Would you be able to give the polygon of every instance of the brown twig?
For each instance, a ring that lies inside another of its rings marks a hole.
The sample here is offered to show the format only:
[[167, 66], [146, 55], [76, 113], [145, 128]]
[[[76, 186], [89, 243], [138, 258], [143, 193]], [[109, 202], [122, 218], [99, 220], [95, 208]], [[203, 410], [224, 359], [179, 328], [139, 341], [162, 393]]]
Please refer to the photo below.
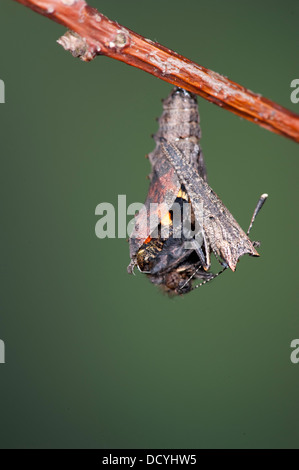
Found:
[[90, 6], [83, 0], [14, 0], [63, 25], [77, 34], [64, 35], [58, 42], [66, 49], [70, 50], [74, 56], [78, 56], [83, 60], [88, 61], [101, 54], [111, 57], [141, 69], [163, 80], [191, 91], [224, 108], [271, 131], [299, 142], [299, 115], [298, 115], [222, 76], [196, 63], [157, 43], [145, 38], [109, 19]]

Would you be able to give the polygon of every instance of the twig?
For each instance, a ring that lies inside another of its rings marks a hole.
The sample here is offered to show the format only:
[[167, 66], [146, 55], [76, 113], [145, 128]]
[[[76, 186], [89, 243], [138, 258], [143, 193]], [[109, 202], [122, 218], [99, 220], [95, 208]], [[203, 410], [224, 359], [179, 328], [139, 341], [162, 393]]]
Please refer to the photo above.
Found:
[[161, 79], [195, 93], [216, 104], [271, 131], [299, 142], [299, 115], [298, 115], [259, 95], [254, 93], [229, 79], [199, 65], [169, 49], [157, 43], [145, 38], [109, 19], [95, 9], [87, 5], [84, 0], [14, 0], [63, 25], [78, 35], [71, 34], [63, 36], [58, 42], [66, 49], [70, 50], [72, 54], [86, 61], [91, 60], [97, 55], [105, 55], [141, 69]]

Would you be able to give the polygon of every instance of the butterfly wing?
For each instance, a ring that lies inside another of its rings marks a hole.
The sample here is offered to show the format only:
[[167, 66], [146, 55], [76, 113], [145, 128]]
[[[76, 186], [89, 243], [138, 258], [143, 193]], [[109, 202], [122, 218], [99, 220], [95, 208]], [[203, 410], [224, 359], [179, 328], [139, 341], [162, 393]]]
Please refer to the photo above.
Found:
[[224, 260], [234, 272], [239, 258], [245, 254], [249, 254], [253, 256], [259, 256], [251, 241], [219, 198], [209, 186], [187, 161], [181, 151], [172, 143], [162, 140], [161, 147], [166, 157], [175, 170], [181, 183], [185, 186], [186, 190], [191, 202], [194, 212], [196, 218], [202, 226], [206, 237], [213, 252]]
[[[130, 255], [131, 259], [135, 257], [137, 252], [140, 247], [156, 227], [160, 221], [170, 210], [175, 200], [180, 188], [180, 183], [175, 170], [164, 156], [161, 154], [161, 158], [157, 160], [152, 172], [152, 178], [145, 204], [135, 217], [135, 226], [130, 238]], [[155, 226], [152, 222], [156, 222]]]
[[[147, 197], [143, 207], [135, 217], [135, 227], [130, 237], [130, 255], [133, 265], [138, 251], [141, 246], [171, 208], [178, 194], [181, 184], [174, 168], [171, 163], [165, 156], [161, 148], [161, 139], [166, 138], [167, 141], [176, 142], [179, 148], [183, 151], [185, 156], [197, 173], [206, 181], [206, 169], [202, 152], [199, 143], [201, 133], [199, 123], [199, 116], [196, 95], [175, 86], [170, 94], [163, 102], [163, 112], [159, 120], [159, 129], [154, 137], [156, 144], [156, 148], [149, 155], [149, 159], [152, 166], [152, 171], [150, 177], [151, 181]], [[151, 207], [152, 203], [156, 205]]]

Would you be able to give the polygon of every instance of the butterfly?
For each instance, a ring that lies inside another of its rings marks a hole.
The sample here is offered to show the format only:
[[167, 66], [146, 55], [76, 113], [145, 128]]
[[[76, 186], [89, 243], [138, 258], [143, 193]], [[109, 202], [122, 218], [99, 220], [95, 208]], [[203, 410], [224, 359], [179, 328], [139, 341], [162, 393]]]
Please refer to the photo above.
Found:
[[[131, 261], [127, 269], [132, 274], [135, 266], [149, 277], [152, 283], [159, 285], [169, 294], [184, 294], [212, 280], [228, 268], [235, 271], [238, 260], [245, 254], [259, 256], [256, 248], [259, 243], [250, 241], [248, 236], [256, 216], [267, 198], [266, 194], [261, 195], [246, 234], [220, 199], [207, 183], [207, 175], [202, 151], [199, 144], [200, 133], [198, 108], [195, 95], [179, 88], [175, 88], [164, 102], [164, 110], [159, 122], [159, 130], [155, 136], [156, 148], [149, 156], [152, 165], [151, 182], [144, 206], [135, 217], [135, 227], [130, 237], [130, 253]], [[212, 252], [223, 267], [218, 273], [211, 272], [211, 256]], [[193, 287], [192, 282], [199, 278], [202, 282]]]

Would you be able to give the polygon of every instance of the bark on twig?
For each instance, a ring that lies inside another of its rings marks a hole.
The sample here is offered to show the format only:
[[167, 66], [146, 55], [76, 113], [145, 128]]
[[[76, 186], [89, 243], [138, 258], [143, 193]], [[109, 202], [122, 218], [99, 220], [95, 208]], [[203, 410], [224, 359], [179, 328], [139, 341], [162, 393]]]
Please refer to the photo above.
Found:
[[14, 0], [63, 25], [77, 34], [64, 35], [58, 42], [73, 54], [86, 61], [92, 60], [96, 55], [105, 55], [141, 69], [161, 79], [190, 91], [230, 111], [271, 131], [299, 142], [299, 115], [298, 115], [222, 76], [197, 64], [169, 49], [128, 29], [109, 19], [90, 6], [83, 0]]

